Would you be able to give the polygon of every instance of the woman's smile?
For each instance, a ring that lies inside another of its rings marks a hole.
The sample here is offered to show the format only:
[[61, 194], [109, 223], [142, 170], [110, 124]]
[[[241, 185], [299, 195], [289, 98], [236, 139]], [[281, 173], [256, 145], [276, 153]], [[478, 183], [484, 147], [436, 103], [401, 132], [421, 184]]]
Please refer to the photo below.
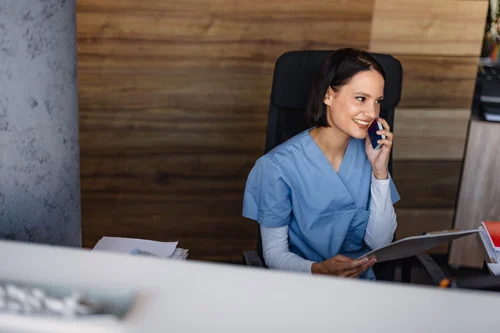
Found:
[[360, 119], [354, 118], [353, 117], [353, 121], [357, 124], [356, 125], [362, 129], [367, 129], [370, 123], [370, 121], [365, 121]]

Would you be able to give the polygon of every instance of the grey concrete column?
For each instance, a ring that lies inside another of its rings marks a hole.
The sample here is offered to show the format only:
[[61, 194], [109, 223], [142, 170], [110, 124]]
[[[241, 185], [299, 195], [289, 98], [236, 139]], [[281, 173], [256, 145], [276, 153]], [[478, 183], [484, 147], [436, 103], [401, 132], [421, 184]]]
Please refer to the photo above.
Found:
[[81, 223], [79, 161], [77, 81], [76, 36], [76, 0], [0, 0], [0, 238], [60, 245], [81, 246]]

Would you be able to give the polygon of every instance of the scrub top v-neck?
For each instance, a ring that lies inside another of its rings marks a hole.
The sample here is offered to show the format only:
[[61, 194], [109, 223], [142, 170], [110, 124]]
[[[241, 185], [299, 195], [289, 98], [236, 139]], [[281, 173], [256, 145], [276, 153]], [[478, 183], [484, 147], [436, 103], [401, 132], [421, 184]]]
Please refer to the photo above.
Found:
[[[243, 216], [255, 220], [265, 227], [276, 227], [289, 226], [289, 250], [306, 259], [319, 262], [339, 254], [355, 258], [371, 250], [363, 241], [369, 214], [369, 202], [371, 179], [371, 165], [366, 156], [364, 140], [350, 138], [344, 157], [337, 172], [312, 137], [307, 129], [272, 150], [257, 160], [248, 177], [243, 200]], [[391, 177], [390, 186], [392, 203], [399, 201], [399, 195]], [[362, 274], [361, 278], [375, 279], [371, 269]]]

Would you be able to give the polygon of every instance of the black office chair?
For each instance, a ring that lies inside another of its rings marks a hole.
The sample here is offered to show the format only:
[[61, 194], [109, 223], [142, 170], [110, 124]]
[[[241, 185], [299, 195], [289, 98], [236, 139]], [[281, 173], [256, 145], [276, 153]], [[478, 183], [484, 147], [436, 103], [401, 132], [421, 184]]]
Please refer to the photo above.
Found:
[[[308, 128], [305, 116], [306, 106], [311, 86], [325, 59], [333, 51], [319, 50], [317, 51], [293, 51], [285, 53], [276, 61], [269, 109], [265, 153], [302, 131]], [[399, 61], [389, 55], [370, 53], [380, 63], [386, 75], [384, 98], [381, 104], [380, 116], [386, 119], [392, 130], [394, 127], [394, 117], [395, 109], [400, 100], [402, 87], [402, 67]], [[422, 254], [416, 257], [417, 261], [422, 264], [432, 281], [437, 284], [445, 277], [438, 265], [427, 254]], [[397, 260], [375, 264], [373, 268], [378, 280], [393, 281]], [[256, 251], [247, 251], [243, 253], [245, 264], [250, 266], [265, 267], [262, 255], [262, 245], [259, 228]], [[404, 260], [402, 272], [403, 280], [410, 281], [412, 260]], [[392, 152], [389, 163], [389, 171], [393, 176], [392, 165]]]

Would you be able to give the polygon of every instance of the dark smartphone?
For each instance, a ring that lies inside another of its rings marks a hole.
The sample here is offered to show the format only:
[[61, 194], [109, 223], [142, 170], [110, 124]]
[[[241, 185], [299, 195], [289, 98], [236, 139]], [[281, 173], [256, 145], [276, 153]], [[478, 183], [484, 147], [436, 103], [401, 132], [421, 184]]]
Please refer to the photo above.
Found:
[[377, 142], [377, 141], [381, 139], [385, 139], [385, 135], [380, 135], [376, 133], [378, 130], [382, 130], [383, 128], [382, 124], [377, 121], [379, 120], [375, 119], [371, 124], [368, 129], [368, 132], [372, 146], [375, 150], [379, 149], [382, 145]]

